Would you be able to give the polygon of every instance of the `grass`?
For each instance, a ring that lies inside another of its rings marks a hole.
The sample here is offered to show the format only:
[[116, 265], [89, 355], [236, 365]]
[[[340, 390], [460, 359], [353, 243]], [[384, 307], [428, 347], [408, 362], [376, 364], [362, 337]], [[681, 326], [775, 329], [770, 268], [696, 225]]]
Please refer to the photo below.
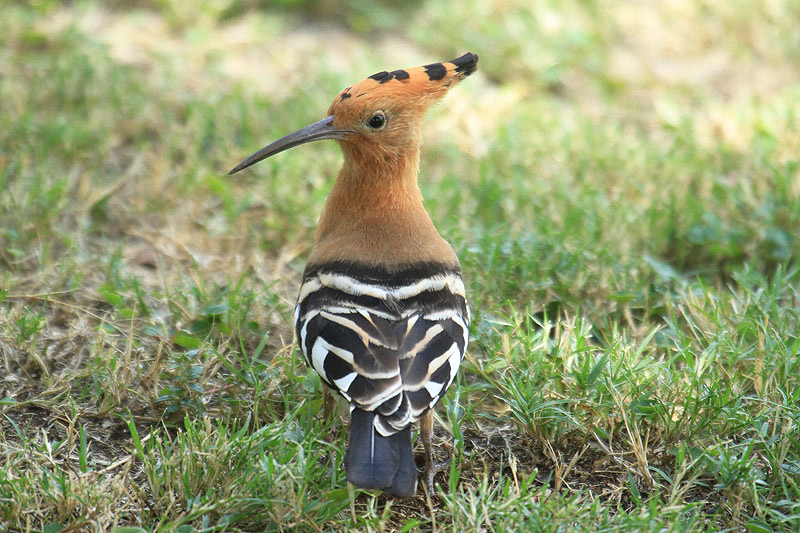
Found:
[[[347, 3], [335, 12], [327, 2], [209, 2], [187, 11], [178, 1], [101, 4], [90, 0], [63, 6], [53, 1], [4, 7], [0, 31], [0, 529], [12, 531], [303, 531], [712, 530], [778, 531], [800, 529], [800, 240], [800, 106], [795, 35], [800, 11], [794, 2], [664, 3], [545, 2], [532, 12], [526, 2]], [[306, 371], [293, 340], [290, 316], [315, 224], [341, 158], [334, 145], [321, 143], [270, 159], [238, 178], [224, 176], [230, 166], [268, 141], [320, 118], [337, 91], [376, 71], [455, 57], [468, 49], [481, 55], [480, 70], [433, 111], [426, 124], [421, 183], [431, 215], [460, 256], [474, 316], [470, 349], [456, 383], [437, 411], [436, 450], [454, 457], [448, 474], [437, 477], [436, 495], [402, 500], [347, 490], [341, 465], [345, 443], [344, 408], [338, 420], [321, 420], [321, 382]]]

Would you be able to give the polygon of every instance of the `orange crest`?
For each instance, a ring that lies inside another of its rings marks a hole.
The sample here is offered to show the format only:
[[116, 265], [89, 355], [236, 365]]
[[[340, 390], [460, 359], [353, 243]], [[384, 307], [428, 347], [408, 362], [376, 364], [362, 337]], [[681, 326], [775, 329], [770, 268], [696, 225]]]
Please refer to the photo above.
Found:
[[467, 53], [449, 62], [428, 64], [424, 66], [401, 70], [379, 72], [339, 93], [328, 111], [328, 117], [287, 135], [257, 151], [234, 167], [228, 174], [235, 173], [277, 153], [308, 142], [325, 139], [334, 139], [340, 142], [346, 156], [360, 159], [362, 164], [367, 160], [403, 160], [416, 161], [421, 138], [420, 127], [425, 110], [433, 103], [443, 97], [450, 87], [477, 70], [478, 55]]
[[[477, 70], [478, 55], [471, 53], [467, 53], [449, 62], [431, 64], [419, 67], [390, 71], [382, 71], [372, 75], [355, 85], [344, 89], [336, 98], [328, 111], [328, 115], [335, 115], [338, 108], [358, 104], [356, 100], [364, 98], [372, 102], [388, 99], [402, 102], [404, 106], [424, 109], [442, 97], [454, 85]], [[351, 98], [356, 101], [347, 102]]]

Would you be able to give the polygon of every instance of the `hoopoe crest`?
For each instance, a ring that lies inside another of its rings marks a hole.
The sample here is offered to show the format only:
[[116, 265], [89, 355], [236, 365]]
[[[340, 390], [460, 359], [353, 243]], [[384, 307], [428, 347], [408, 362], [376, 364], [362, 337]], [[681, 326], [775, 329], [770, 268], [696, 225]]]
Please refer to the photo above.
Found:
[[349, 402], [351, 422], [345, 465], [348, 481], [361, 488], [384, 490], [398, 496], [410, 496], [416, 493], [418, 475], [412, 450], [411, 429], [413, 422], [421, 421], [420, 435], [425, 449], [425, 471], [428, 488], [433, 489], [433, 478], [440, 465], [434, 465], [431, 446], [432, 410], [454, 380], [467, 346], [470, 316], [458, 260], [451, 246], [438, 233], [424, 207], [417, 182], [422, 121], [427, 109], [454, 85], [477, 69], [478, 55], [468, 53], [452, 61], [408, 69], [380, 72], [338, 93], [325, 118], [284, 137], [251, 155], [231, 170], [231, 174], [289, 148], [315, 140], [336, 139], [343, 152], [345, 161], [323, 209], [295, 308], [295, 332], [307, 365], [319, 374], [324, 383]]

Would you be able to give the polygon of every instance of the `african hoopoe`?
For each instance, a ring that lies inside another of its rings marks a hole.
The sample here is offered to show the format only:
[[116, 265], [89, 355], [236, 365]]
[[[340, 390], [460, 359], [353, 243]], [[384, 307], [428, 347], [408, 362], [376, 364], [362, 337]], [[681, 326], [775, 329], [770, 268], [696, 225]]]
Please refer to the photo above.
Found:
[[347, 480], [360, 488], [381, 489], [399, 496], [415, 495], [418, 476], [412, 453], [411, 424], [421, 419], [421, 437], [424, 445], [426, 483], [432, 491], [435, 472], [431, 448], [432, 410], [454, 380], [467, 345], [470, 318], [459, 263], [453, 249], [438, 233], [424, 207], [417, 181], [422, 118], [429, 106], [444, 96], [448, 89], [477, 69], [478, 55], [468, 53], [450, 62], [375, 74], [338, 94], [329, 109], [327, 118], [285, 136], [248, 157], [229, 172], [234, 173], [272, 155], [301, 144], [322, 139], [336, 139], [344, 154], [344, 164], [323, 209], [295, 308], [296, 335], [307, 364], [319, 374], [326, 385], [340, 393], [350, 404], [350, 440], [345, 459]]

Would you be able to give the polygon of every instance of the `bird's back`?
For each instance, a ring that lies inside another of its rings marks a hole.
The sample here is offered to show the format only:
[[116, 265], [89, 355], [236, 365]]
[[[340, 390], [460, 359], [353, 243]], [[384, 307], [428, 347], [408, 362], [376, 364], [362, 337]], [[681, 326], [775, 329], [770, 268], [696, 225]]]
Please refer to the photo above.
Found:
[[[416, 470], [410, 458], [410, 426], [439, 401], [455, 378], [468, 341], [469, 315], [460, 269], [429, 262], [388, 270], [372, 264], [331, 262], [306, 267], [295, 314], [298, 339], [308, 365], [316, 371], [327, 385], [341, 394], [351, 405], [351, 440], [346, 461], [349, 480], [360, 487], [386, 489], [404, 495], [413, 494], [416, 487]], [[381, 445], [389, 447], [387, 451], [374, 448]], [[393, 481], [398, 472], [403, 480]]]
[[354, 407], [379, 414], [375, 422], [376, 428], [385, 436], [405, 428], [437, 402], [454, 379], [467, 343], [469, 316], [460, 269], [433, 263], [411, 265], [396, 271], [389, 271], [373, 265], [335, 262], [307, 267], [296, 309], [297, 338], [308, 363], [330, 387], [340, 392]]

